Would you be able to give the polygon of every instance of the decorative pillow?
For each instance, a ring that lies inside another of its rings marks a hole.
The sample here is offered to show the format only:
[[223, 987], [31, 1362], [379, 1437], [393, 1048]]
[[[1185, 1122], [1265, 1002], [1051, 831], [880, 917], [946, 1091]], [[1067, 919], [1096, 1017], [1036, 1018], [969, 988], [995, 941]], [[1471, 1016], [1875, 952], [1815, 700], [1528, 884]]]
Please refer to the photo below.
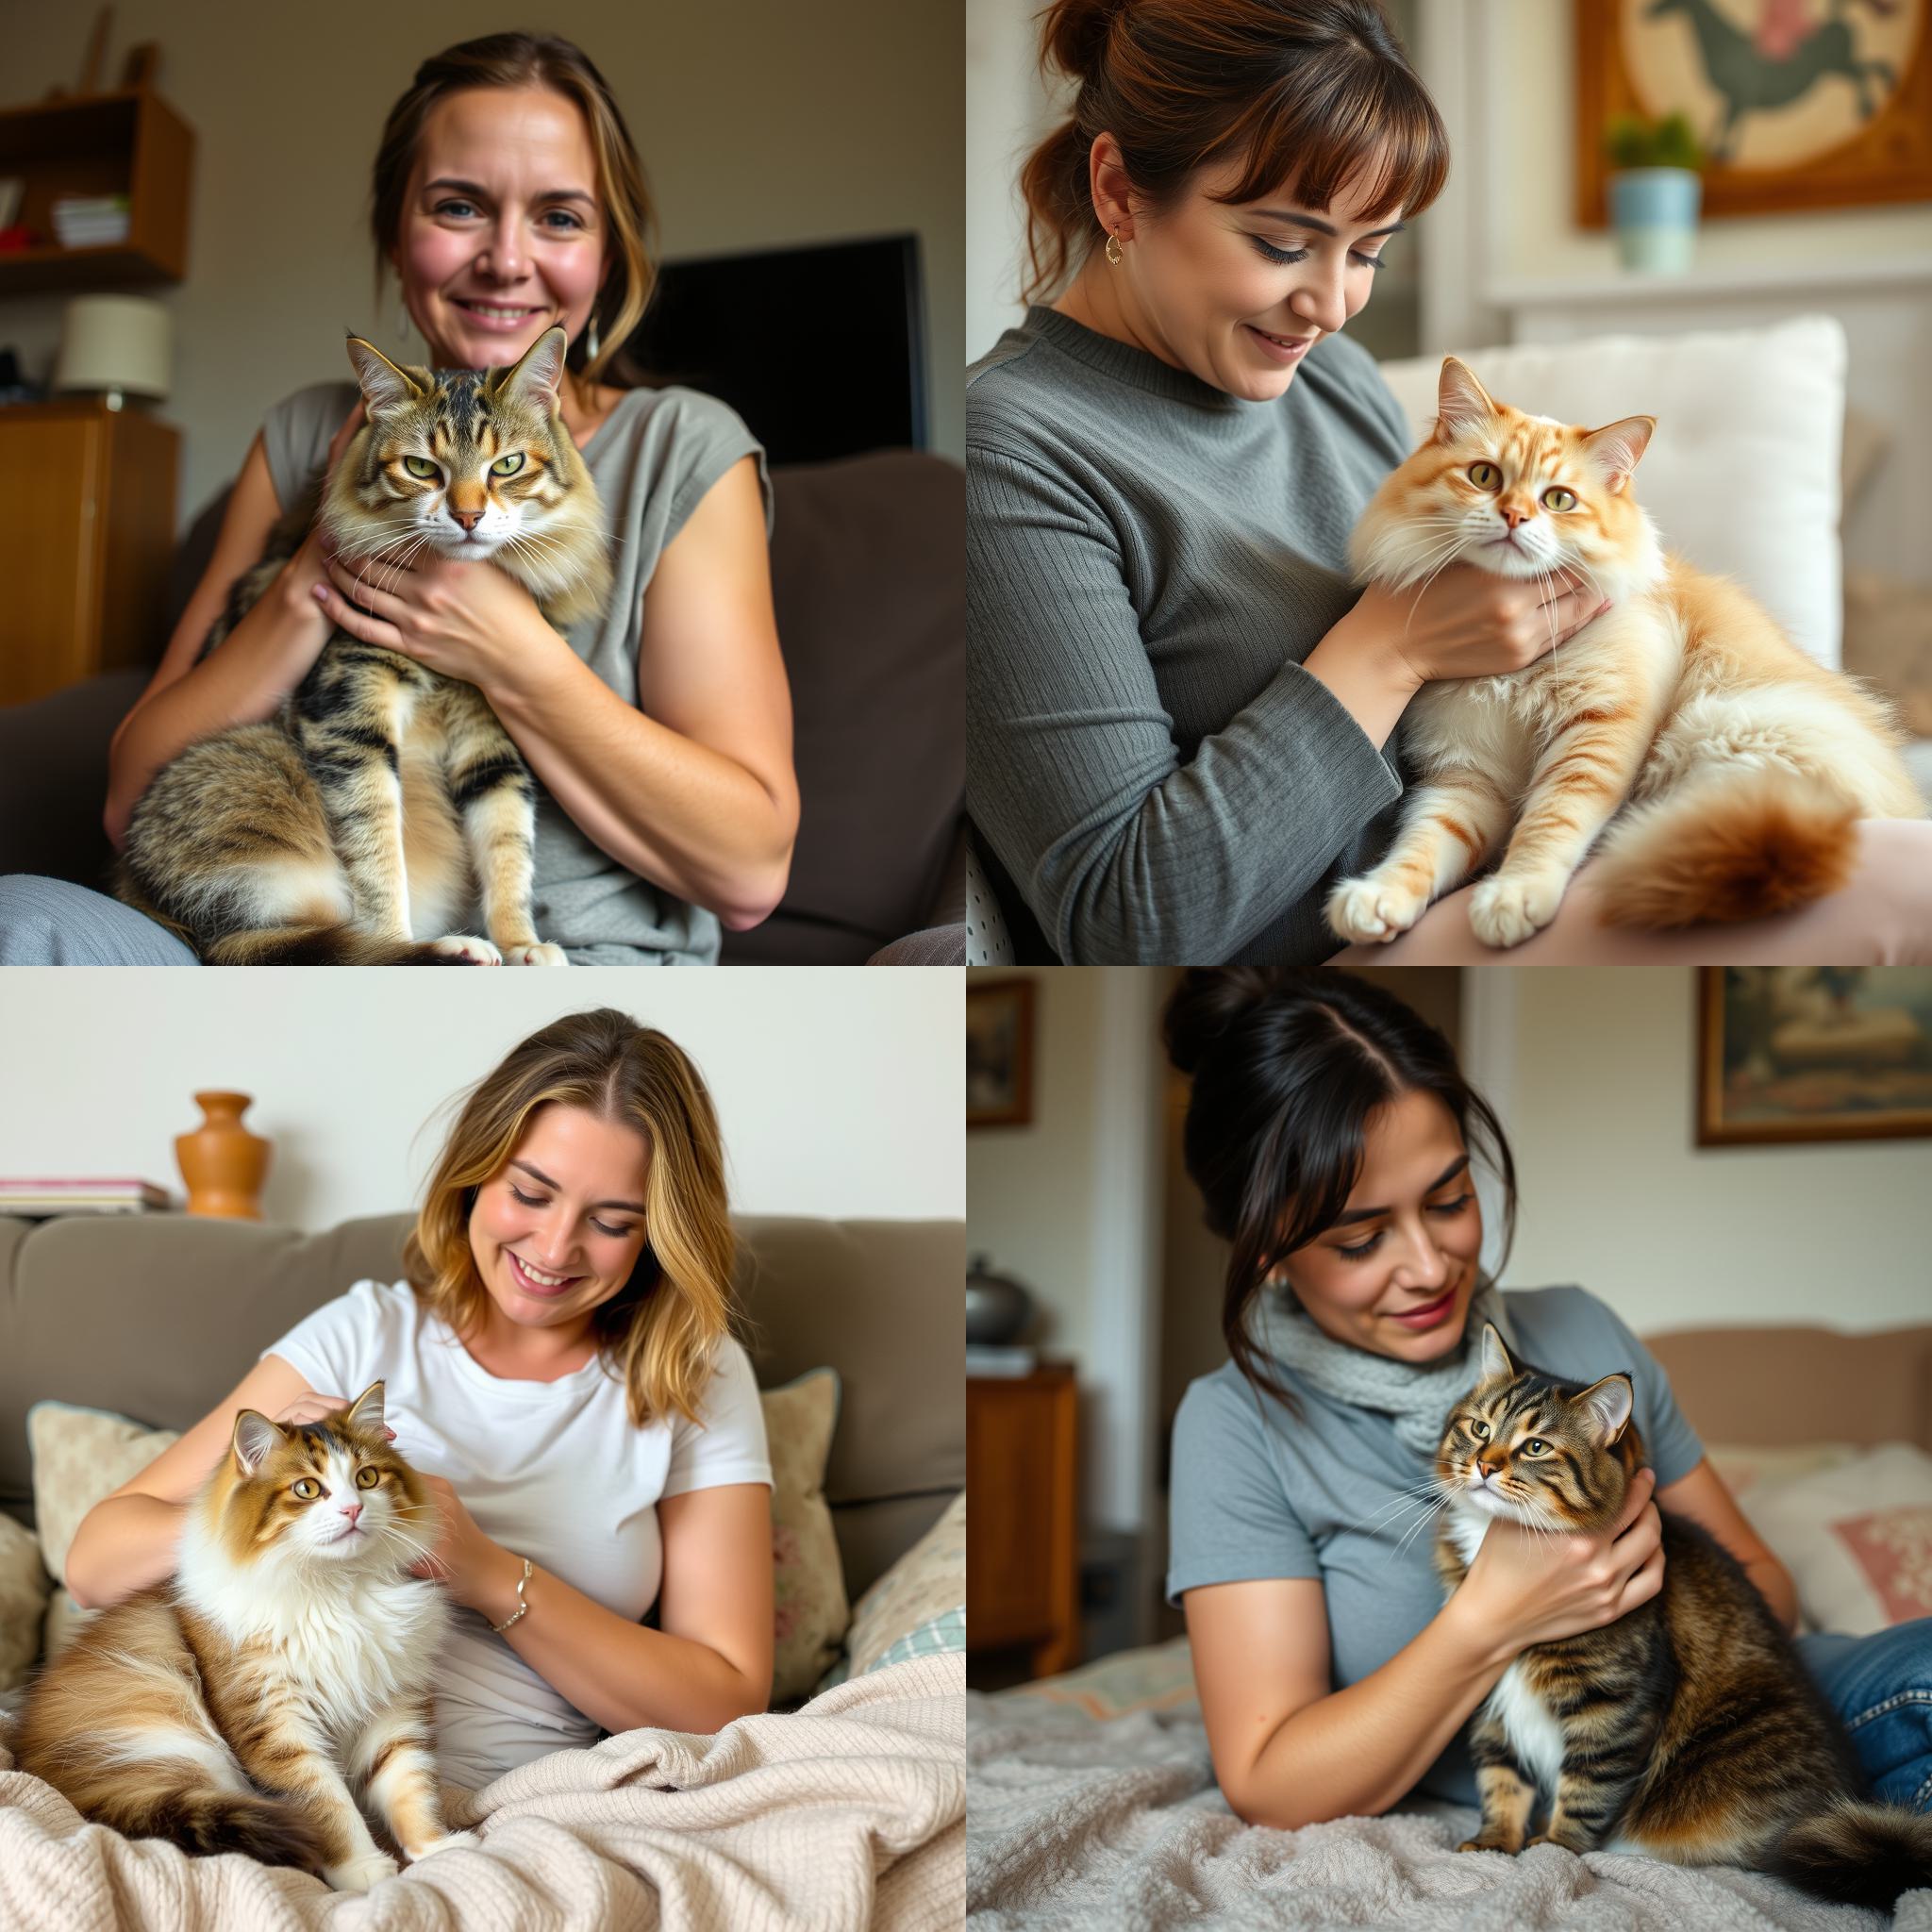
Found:
[[926, 1648], [963, 1647], [966, 1559], [965, 1549], [966, 1494], [962, 1490], [925, 1535], [870, 1587], [855, 1608], [847, 1643], [850, 1675], [858, 1676], [889, 1660], [889, 1652], [924, 1626], [935, 1635], [950, 1612], [959, 1610], [959, 1643], [955, 1647], [929, 1641]]
[[850, 1615], [841, 1557], [823, 1485], [839, 1407], [840, 1384], [835, 1370], [824, 1368], [808, 1372], [781, 1388], [760, 1391], [774, 1483], [772, 1500], [775, 1615], [773, 1700], [782, 1704], [807, 1695], [838, 1653]]
[[1764, 1447], [1747, 1446], [1707, 1446], [1707, 1457], [1735, 1499], [1740, 1498], [1762, 1483], [1766, 1493], [1790, 1480], [1837, 1467], [1866, 1453], [1859, 1444], [1845, 1442], [1821, 1442]]
[[1821, 1629], [1863, 1636], [1932, 1613], [1932, 1457], [1910, 1444], [1892, 1443], [1867, 1450], [1837, 1464], [1784, 1482], [1764, 1478], [1751, 1487], [1747, 1514], [1754, 1527], [1791, 1573], [1806, 1618]]
[[42, 1624], [51, 1588], [34, 1535], [8, 1516], [0, 1513], [0, 1694], [23, 1685], [41, 1652]]
[[80, 1523], [92, 1507], [138, 1474], [178, 1439], [178, 1431], [156, 1430], [110, 1412], [45, 1399], [31, 1406], [26, 1416], [37, 1525], [42, 1559], [53, 1577], [64, 1586], [66, 1555]]

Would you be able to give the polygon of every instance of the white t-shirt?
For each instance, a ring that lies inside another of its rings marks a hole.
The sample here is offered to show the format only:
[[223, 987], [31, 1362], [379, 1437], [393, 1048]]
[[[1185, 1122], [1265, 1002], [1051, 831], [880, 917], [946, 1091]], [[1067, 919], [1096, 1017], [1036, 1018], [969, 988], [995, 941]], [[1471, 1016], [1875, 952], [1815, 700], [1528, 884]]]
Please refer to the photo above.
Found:
[[[420, 1472], [443, 1476], [486, 1535], [630, 1621], [640, 1621], [658, 1596], [662, 1554], [656, 1507], [658, 1499], [718, 1485], [772, 1481], [760, 1403], [749, 1358], [735, 1339], [723, 1341], [698, 1427], [679, 1416], [638, 1429], [629, 1421], [623, 1383], [597, 1359], [552, 1382], [505, 1379], [481, 1367], [445, 1324], [424, 1308], [408, 1283], [365, 1280], [308, 1316], [269, 1350], [300, 1372], [314, 1391], [352, 1400], [378, 1377], [386, 1381], [386, 1419], [401, 1454]], [[438, 1755], [443, 1777], [476, 1790], [508, 1768], [564, 1747], [591, 1744], [601, 1728], [551, 1688], [476, 1611], [454, 1607], [451, 1634], [437, 1669]]]

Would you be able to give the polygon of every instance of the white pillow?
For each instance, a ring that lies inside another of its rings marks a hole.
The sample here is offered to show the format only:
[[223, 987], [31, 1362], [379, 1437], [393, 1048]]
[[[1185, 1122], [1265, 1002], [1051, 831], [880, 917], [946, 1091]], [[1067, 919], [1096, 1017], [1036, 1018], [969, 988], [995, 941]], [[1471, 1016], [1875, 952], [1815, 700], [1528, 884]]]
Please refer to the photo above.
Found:
[[[1522, 344], [1454, 350], [1495, 399], [1530, 413], [1593, 428], [1640, 413], [1657, 417], [1657, 427], [1635, 475], [1636, 495], [1657, 524], [1663, 543], [1701, 570], [1733, 576], [1769, 609], [1801, 648], [1834, 669], [1841, 661], [1840, 489], [1847, 349], [1842, 325], [1828, 315], [1806, 315], [1764, 327], [1663, 336], [1610, 336], [1561, 344]], [[1410, 418], [1418, 443], [1435, 422], [1441, 354], [1382, 363], [1382, 373]]]
[[1884, 1444], [1807, 1474], [1780, 1478], [1767, 1474], [1751, 1485], [1745, 1511], [1751, 1524], [1792, 1575], [1807, 1622], [1821, 1629], [1864, 1636], [1932, 1613], [1932, 1457], [1909, 1443]]

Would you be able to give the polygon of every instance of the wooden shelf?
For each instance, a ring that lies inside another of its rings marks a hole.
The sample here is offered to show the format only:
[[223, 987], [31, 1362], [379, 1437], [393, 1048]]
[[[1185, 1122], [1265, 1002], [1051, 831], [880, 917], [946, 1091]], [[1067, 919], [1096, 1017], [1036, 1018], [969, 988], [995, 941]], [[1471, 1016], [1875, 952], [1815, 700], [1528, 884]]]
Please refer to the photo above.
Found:
[[52, 205], [66, 195], [125, 194], [129, 200], [129, 233], [124, 242], [67, 249], [51, 241], [22, 251], [0, 252], [0, 298], [51, 291], [87, 291], [180, 282], [188, 270], [188, 219], [194, 143], [193, 131], [158, 95], [140, 88], [0, 109], [0, 175], [22, 177], [25, 188], [16, 220], [39, 234], [53, 235]]

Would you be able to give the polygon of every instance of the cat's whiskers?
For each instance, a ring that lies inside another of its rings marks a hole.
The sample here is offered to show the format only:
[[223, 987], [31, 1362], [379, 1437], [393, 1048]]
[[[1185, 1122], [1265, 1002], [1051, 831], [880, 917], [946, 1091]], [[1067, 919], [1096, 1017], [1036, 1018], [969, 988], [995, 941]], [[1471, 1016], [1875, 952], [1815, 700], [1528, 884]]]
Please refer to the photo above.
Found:
[[1424, 1483], [1400, 1490], [1346, 1526], [1352, 1529], [1388, 1526], [1388, 1520], [1405, 1508], [1415, 1507], [1443, 1493], [1447, 1487], [1441, 1478], [1431, 1477]]

